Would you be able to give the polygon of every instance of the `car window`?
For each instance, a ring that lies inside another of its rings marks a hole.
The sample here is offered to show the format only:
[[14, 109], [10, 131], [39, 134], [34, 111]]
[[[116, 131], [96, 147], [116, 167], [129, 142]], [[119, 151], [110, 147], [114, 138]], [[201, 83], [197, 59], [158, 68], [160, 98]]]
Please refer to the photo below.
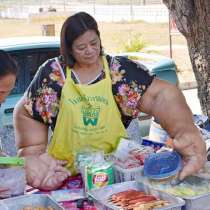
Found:
[[20, 51], [10, 52], [11, 56], [17, 61], [19, 68], [19, 73], [17, 78], [15, 87], [12, 92], [11, 94], [23, 94], [33, 78], [40, 65], [46, 61], [47, 59], [55, 57], [59, 55], [59, 49], [57, 48], [47, 48], [45, 49], [23, 50]]

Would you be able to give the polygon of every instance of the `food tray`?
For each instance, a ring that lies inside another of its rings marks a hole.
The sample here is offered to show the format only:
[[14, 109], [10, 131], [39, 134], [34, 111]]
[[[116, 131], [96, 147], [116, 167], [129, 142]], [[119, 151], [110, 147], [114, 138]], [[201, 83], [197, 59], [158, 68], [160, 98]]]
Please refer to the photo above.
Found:
[[123, 208], [119, 207], [118, 207], [110, 202], [108, 200], [112, 194], [127, 190], [129, 189], [133, 189], [143, 191], [146, 193], [151, 194], [158, 197], [159, 198], [170, 202], [170, 204], [161, 208], [157, 208], [155, 209], [168, 210], [181, 210], [181, 208], [184, 204], [184, 200], [160, 191], [158, 190], [153, 189], [146, 185], [142, 183], [134, 181], [130, 181], [128, 182], [119, 183], [112, 185], [107, 186], [99, 189], [92, 190], [88, 193], [96, 202], [97, 207], [101, 210], [119, 210]]
[[120, 167], [121, 166], [115, 165], [113, 165], [115, 181], [117, 183], [128, 181], [134, 181], [138, 179], [142, 176], [143, 172], [143, 166], [132, 168], [125, 169]]
[[0, 210], [23, 210], [24, 207], [45, 207], [43, 208], [52, 207], [53, 209], [54, 210], [64, 210], [64, 208], [60, 206], [57, 202], [53, 200], [50, 196], [42, 194], [33, 194], [29, 195], [25, 195], [11, 198], [5, 199], [0, 201]]
[[[210, 210], [210, 192], [200, 195], [190, 197], [188, 196], [182, 196], [181, 198], [185, 200], [185, 207], [184, 205], [183, 210]], [[199, 182], [206, 179], [203, 179], [199, 177], [191, 176], [193, 177], [189, 177], [185, 180], [189, 183], [194, 183]]]

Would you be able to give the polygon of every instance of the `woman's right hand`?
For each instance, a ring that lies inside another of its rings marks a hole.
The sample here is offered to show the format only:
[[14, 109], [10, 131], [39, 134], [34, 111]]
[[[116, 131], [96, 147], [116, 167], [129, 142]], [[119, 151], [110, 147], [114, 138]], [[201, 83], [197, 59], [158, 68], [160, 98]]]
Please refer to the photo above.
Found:
[[44, 154], [33, 156], [26, 156], [25, 159], [25, 164], [26, 174], [27, 184], [28, 184], [33, 187], [36, 188], [43, 190], [52, 190], [56, 189], [62, 185], [63, 181], [69, 177], [70, 176], [70, 172], [64, 167], [67, 163], [66, 161], [58, 160], [57, 160], [46, 153], [42, 153]]

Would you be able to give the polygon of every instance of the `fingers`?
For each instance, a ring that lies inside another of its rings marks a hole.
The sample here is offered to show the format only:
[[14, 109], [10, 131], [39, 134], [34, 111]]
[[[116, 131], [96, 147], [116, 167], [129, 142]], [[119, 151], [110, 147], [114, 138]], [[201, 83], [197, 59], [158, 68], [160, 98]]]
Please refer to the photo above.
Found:
[[41, 189], [48, 190], [52, 190], [56, 189], [62, 185], [64, 180], [66, 180], [68, 178], [68, 174], [67, 173], [59, 172], [55, 172], [57, 173], [50, 172], [43, 181], [41, 185]]
[[58, 182], [62, 182], [68, 178], [70, 176], [68, 174], [61, 172], [57, 172], [55, 176], [55, 177]]
[[179, 179], [182, 180], [188, 176], [194, 174], [200, 170], [200, 168], [204, 166], [205, 162], [205, 158], [202, 157], [204, 156], [198, 155], [193, 155], [195, 156], [190, 156], [186, 159], [184, 159], [184, 166], [182, 170], [179, 175]]
[[39, 188], [39, 186], [40, 186], [42, 181], [42, 177], [36, 176], [32, 174], [28, 174], [26, 173], [27, 184], [35, 188]]
[[69, 162], [65, 160], [60, 160], [56, 159], [47, 153], [43, 153], [45, 154], [41, 154], [39, 158], [46, 164], [51, 166], [52, 164], [54, 168], [57, 164], [58, 165], [64, 166]]
[[11, 193], [12, 192], [8, 191], [3, 193], [1, 191], [0, 195], [0, 199], [3, 199], [11, 197]]
[[192, 138], [181, 138], [183, 139], [179, 140], [174, 139], [173, 144], [175, 150], [176, 150], [182, 155], [183, 159], [183, 168], [180, 173], [179, 175], [179, 179], [182, 180], [187, 177], [187, 176], [192, 175], [197, 172], [204, 166], [206, 159], [206, 152], [205, 145], [204, 141], [200, 138], [194, 139], [194, 142]]
[[0, 186], [0, 198], [7, 198], [11, 196], [11, 192], [10, 189], [2, 188]]
[[52, 176], [52, 173], [54, 177], [58, 179], [57, 180], [63, 181], [71, 175], [71, 172], [65, 168], [61, 166], [56, 166], [55, 168], [51, 169], [51, 173], [49, 173], [49, 177]]
[[60, 165], [65, 166], [68, 162], [69, 161], [63, 160], [56, 160], [57, 164]]
[[67, 176], [70, 176], [71, 174], [71, 172], [67, 169], [64, 167], [57, 165], [54, 169], [55, 172], [61, 172], [67, 174]]

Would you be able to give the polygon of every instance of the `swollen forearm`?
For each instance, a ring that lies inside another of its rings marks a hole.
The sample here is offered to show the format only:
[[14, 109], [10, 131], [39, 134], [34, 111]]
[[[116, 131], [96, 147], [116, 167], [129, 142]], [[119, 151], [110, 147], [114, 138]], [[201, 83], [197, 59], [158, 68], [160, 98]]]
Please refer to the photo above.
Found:
[[173, 140], [173, 145], [174, 149], [178, 151], [182, 156], [184, 162], [184, 166], [179, 176], [180, 179], [184, 179], [185, 177], [195, 173], [202, 168], [205, 162], [206, 158], [206, 151], [205, 144], [199, 131], [194, 124], [191, 111], [187, 105], [184, 97], [181, 92], [174, 86], [162, 81], [155, 79], [145, 93], [141, 99], [139, 105], [140, 110], [144, 112], [154, 116], [159, 120], [162, 127], [167, 130], [170, 136]]
[[153, 110], [152, 108], [151, 114], [157, 118], [160, 122], [161, 126], [168, 131], [168, 132], [172, 138], [182, 135], [183, 135], [183, 132], [197, 132], [197, 130], [193, 122], [192, 113], [186, 102], [184, 97], [182, 93], [174, 86], [169, 86], [163, 90], [157, 95], [156, 99], [153, 104], [154, 108]]
[[14, 124], [15, 136], [16, 144], [18, 151], [19, 155], [23, 156], [32, 155], [37, 155], [41, 154], [45, 152], [48, 140], [48, 127], [43, 123], [37, 121], [33, 119], [25, 109], [23, 105], [23, 101], [20, 101], [16, 106], [14, 112]]
[[182, 132], [190, 131], [189, 132], [197, 130], [193, 123], [192, 114], [190, 108], [189, 108], [181, 91], [175, 86], [161, 80], [155, 79], [145, 93], [140, 102], [139, 105], [140, 110], [153, 116], [158, 119], [162, 127], [167, 130], [172, 138], [178, 135], [182, 135]]

